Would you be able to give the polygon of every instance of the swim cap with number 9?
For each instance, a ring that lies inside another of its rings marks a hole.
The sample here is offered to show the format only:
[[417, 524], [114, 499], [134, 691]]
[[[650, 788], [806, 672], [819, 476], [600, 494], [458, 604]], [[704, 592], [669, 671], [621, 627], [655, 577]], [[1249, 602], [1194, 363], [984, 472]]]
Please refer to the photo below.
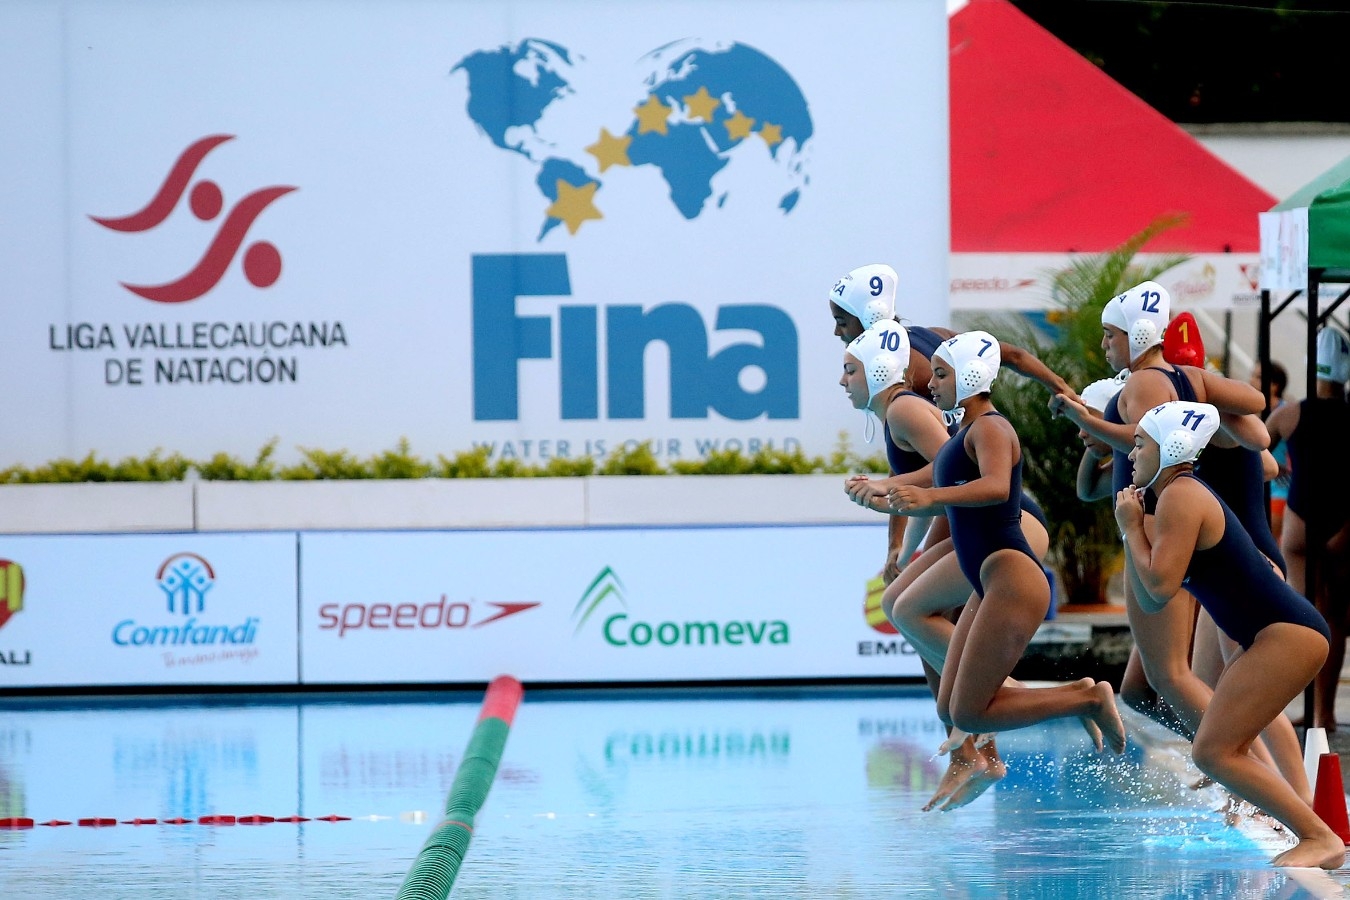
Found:
[[839, 307], [860, 320], [865, 329], [877, 323], [894, 318], [895, 298], [898, 276], [894, 269], [884, 264], [873, 264], [854, 269], [837, 281], [830, 292], [829, 299]]

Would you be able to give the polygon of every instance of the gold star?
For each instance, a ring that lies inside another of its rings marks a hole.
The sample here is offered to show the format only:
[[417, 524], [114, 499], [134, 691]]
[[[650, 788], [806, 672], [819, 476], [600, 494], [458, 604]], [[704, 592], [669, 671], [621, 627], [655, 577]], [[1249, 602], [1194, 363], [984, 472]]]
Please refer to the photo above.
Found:
[[733, 140], [741, 140], [748, 136], [751, 132], [756, 120], [745, 116], [742, 111], [737, 110], [735, 114], [724, 121], [729, 137]]
[[570, 234], [575, 235], [583, 222], [590, 219], [598, 220], [604, 217], [594, 205], [593, 199], [599, 183], [592, 180], [577, 188], [561, 178], [556, 182], [557, 199], [546, 211], [546, 215], [564, 222]]
[[760, 127], [759, 134], [770, 148], [782, 141], [781, 126], [766, 122]]
[[601, 174], [611, 165], [632, 166], [627, 153], [632, 137], [628, 135], [617, 137], [609, 133], [607, 129], [602, 128], [597, 142], [585, 148], [586, 152], [592, 154], [598, 161]]
[[721, 101], [711, 96], [705, 86], [701, 86], [695, 94], [687, 95], [682, 98], [686, 108], [686, 114], [690, 119], [701, 118], [708, 122], [712, 122], [715, 109], [721, 105]]
[[649, 94], [647, 101], [642, 105], [633, 109], [639, 120], [639, 135], [651, 132], [658, 132], [663, 135], [667, 135], [667, 118], [672, 111], [670, 107], [665, 106], [654, 94]]

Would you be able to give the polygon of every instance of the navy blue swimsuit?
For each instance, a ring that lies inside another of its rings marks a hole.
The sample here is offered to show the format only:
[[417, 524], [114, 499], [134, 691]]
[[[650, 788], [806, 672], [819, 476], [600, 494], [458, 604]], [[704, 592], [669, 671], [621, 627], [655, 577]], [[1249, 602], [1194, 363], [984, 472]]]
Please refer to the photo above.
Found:
[[[884, 437], [887, 457], [892, 475], [908, 474], [923, 468], [929, 464], [927, 459], [919, 452], [912, 450], [905, 450], [897, 446], [891, 435], [888, 422], [883, 415], [882, 420]], [[926, 400], [931, 403], [931, 399], [909, 390], [904, 390], [894, 396], [912, 395]]]
[[1261, 453], [1243, 447], [1223, 448], [1210, 445], [1203, 450], [1196, 463], [1195, 475], [1207, 484], [1234, 514], [1259, 551], [1287, 574], [1287, 565], [1267, 520]]
[[[1245, 649], [1251, 646], [1259, 632], [1270, 624], [1285, 622], [1302, 625], [1318, 631], [1330, 641], [1330, 632], [1323, 617], [1308, 600], [1301, 596], [1276, 574], [1232, 511], [1210, 486], [1205, 485], [1223, 509], [1225, 529], [1221, 540], [1211, 549], [1194, 551], [1182, 585], [1195, 596], [1221, 630]], [[1180, 477], [1196, 477], [1184, 472]]]
[[[993, 505], [976, 507], [951, 505], [946, 507], [954, 546], [960, 568], [979, 596], [984, 597], [984, 587], [980, 579], [980, 570], [985, 559], [1001, 549], [1016, 549], [1026, 554], [1045, 573], [1023, 534], [1021, 523], [1022, 499], [1021, 480], [1023, 463], [1020, 457], [1012, 470], [1008, 499]], [[934, 462], [934, 478], [936, 487], [952, 487], [978, 479], [981, 475], [977, 464], [965, 451], [965, 440], [969, 424], [944, 445]], [[1002, 415], [995, 410], [985, 415]]]
[[[892, 439], [888, 423], [883, 416], [882, 422], [887, 458], [892, 475], [908, 474], [923, 468], [930, 463], [918, 451], [900, 449]], [[1044, 512], [1035, 499], [1024, 491], [1021, 494], [1021, 509], [1029, 513], [1043, 525], [1048, 528], [1048, 523]], [[910, 394], [914, 396], [923, 396], [916, 392], [905, 390], [895, 396]], [[932, 403], [931, 398], [923, 398]]]
[[930, 329], [922, 326], [905, 326], [909, 338], [911, 349], [918, 352], [926, 359], [930, 359], [943, 340], [938, 334]]
[[1288, 454], [1291, 477], [1286, 506], [1304, 520], [1313, 543], [1323, 544], [1342, 528], [1350, 514], [1350, 473], [1345, 464], [1345, 447], [1350, 438], [1350, 406], [1340, 399], [1316, 398], [1314, 402], [1300, 401], [1299, 423], [1288, 437]]

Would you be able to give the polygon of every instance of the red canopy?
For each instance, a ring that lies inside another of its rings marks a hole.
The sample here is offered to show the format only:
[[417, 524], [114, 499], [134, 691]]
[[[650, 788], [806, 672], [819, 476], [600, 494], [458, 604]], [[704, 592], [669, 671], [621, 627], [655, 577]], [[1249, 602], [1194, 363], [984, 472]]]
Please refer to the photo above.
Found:
[[949, 20], [952, 251], [960, 253], [1041, 252], [1098, 252], [1112, 249], [1164, 213], [1189, 213], [1189, 225], [1166, 232], [1147, 246], [1147, 251], [1259, 253], [1258, 213], [1269, 209], [1277, 200], [1206, 150], [1200, 143], [1004, 0], [971, 0]]

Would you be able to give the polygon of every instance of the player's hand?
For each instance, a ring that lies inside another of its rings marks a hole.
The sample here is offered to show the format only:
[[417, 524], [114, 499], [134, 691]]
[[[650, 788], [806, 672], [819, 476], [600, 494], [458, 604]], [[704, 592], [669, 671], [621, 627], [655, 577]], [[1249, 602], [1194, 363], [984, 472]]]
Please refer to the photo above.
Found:
[[1129, 486], [1119, 491], [1116, 497], [1115, 517], [1122, 534], [1127, 532], [1130, 528], [1142, 526], [1144, 515], [1144, 490], [1133, 486]]
[[901, 485], [891, 489], [888, 493], [887, 498], [890, 508], [900, 512], [912, 515], [919, 514], [932, 510], [936, 505], [932, 500], [932, 490], [912, 485]]
[[876, 482], [864, 475], [850, 476], [845, 485], [845, 491], [853, 502], [865, 507], [869, 506], [870, 502], [881, 494]]
[[1069, 393], [1058, 393], [1050, 398], [1048, 405], [1053, 418], [1065, 417], [1076, 423], [1081, 423], [1082, 418], [1088, 414], [1087, 408], [1077, 396]]

